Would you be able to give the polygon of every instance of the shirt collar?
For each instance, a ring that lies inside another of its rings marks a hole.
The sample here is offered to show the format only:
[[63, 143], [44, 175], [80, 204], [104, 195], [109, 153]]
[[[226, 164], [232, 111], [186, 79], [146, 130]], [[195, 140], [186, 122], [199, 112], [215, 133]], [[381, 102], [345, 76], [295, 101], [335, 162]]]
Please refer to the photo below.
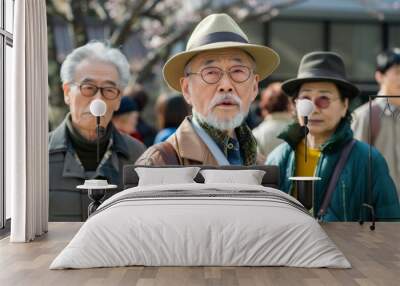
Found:
[[[250, 129], [244, 121], [239, 127], [235, 128], [235, 133], [240, 147], [240, 151], [243, 161], [244, 165], [253, 165], [256, 163], [257, 153], [257, 145], [256, 140], [252, 134]], [[196, 118], [200, 125], [209, 135], [216, 143], [224, 154], [227, 159], [228, 157], [228, 145], [230, 141], [231, 137], [224, 131], [219, 130], [202, 121], [197, 117]]]

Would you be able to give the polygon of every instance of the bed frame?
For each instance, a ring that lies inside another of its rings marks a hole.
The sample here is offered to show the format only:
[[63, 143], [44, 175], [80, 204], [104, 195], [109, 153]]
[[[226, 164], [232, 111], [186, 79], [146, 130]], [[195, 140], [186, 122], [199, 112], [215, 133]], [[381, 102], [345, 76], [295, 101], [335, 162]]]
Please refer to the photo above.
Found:
[[[268, 187], [279, 189], [280, 184], [280, 180], [279, 167], [270, 165], [250, 166], [216, 166], [196, 165], [202, 169], [209, 169], [232, 170], [244, 170], [253, 169], [262, 170], [266, 171], [266, 172], [262, 180], [262, 185]], [[131, 165], [125, 165], [123, 171], [123, 181], [124, 189], [135, 187], [138, 185], [139, 178], [135, 170], [136, 167], [159, 168], [184, 167], [188, 166], [177, 166], [173, 165], [161, 166], [153, 166]], [[200, 173], [198, 173], [194, 180], [199, 183], [204, 183], [204, 179]]]

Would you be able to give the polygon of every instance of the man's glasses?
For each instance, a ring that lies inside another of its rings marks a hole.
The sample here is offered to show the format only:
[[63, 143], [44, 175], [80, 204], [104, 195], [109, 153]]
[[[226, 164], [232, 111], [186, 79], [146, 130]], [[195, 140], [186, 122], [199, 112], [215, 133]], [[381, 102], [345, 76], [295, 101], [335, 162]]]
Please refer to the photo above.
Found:
[[237, 65], [238, 66], [233, 66], [226, 71], [222, 70], [221, 68], [215, 67], [208, 67], [204, 68], [199, 72], [195, 72], [187, 73], [186, 77], [187, 76], [200, 74], [201, 78], [208, 84], [215, 84], [220, 81], [224, 74], [227, 73], [230, 79], [237, 83], [243, 83], [249, 79], [252, 72], [251, 69], [245, 66]]
[[340, 97], [334, 98], [330, 98], [327, 96], [321, 95], [323, 96], [319, 96], [312, 99], [310, 97], [306, 96], [299, 96], [298, 99], [308, 99], [312, 101], [315, 106], [321, 109], [325, 109], [329, 107], [332, 101], [338, 100], [339, 98]]
[[92, 97], [96, 95], [99, 89], [104, 98], [111, 100], [115, 99], [120, 95], [120, 91], [118, 88], [110, 86], [102, 87], [97, 86], [89, 83], [71, 83], [79, 87], [81, 94], [86, 97]]

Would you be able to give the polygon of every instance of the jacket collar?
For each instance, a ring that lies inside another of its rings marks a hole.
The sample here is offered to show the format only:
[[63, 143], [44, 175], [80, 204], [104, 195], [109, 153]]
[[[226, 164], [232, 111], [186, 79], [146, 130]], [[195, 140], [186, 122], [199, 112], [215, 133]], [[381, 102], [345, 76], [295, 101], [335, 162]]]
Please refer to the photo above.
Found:
[[49, 151], [50, 153], [60, 151], [66, 151], [68, 147], [67, 133], [67, 129], [66, 122], [68, 118], [68, 115], [59, 126], [53, 131], [52, 132], [51, 139], [49, 143]]
[[127, 158], [129, 158], [129, 149], [125, 140], [123, 137], [123, 136], [112, 124], [113, 148], [112, 146], [114, 152], [120, 153]]
[[[341, 120], [336, 130], [332, 136], [321, 146], [321, 152], [331, 152], [335, 151], [343, 146], [347, 142], [353, 138], [353, 133], [350, 127], [350, 123], [346, 120]], [[282, 139], [288, 143], [291, 147], [291, 148], [295, 150], [299, 142], [304, 138], [304, 134], [303, 127], [296, 122], [290, 125], [280, 134], [279, 134], [278, 138]]]
[[[374, 102], [380, 106], [384, 114], [388, 116], [393, 116], [394, 113], [399, 110], [399, 107], [389, 103], [388, 100], [390, 98], [386, 98], [380, 97], [381, 98], [377, 98], [372, 102]], [[382, 95], [382, 94], [381, 90], [378, 94], [378, 95]]]
[[[244, 121], [242, 124], [234, 129], [237, 138], [238, 144], [240, 147], [240, 152], [244, 165], [254, 165], [256, 161], [257, 153], [257, 143], [250, 129]], [[228, 145], [231, 139], [226, 132], [217, 129], [200, 120], [197, 116], [195, 119], [199, 122], [200, 126], [202, 127], [219, 147], [219, 148], [223, 153], [226, 158], [228, 157]]]
[[[49, 143], [49, 152], [51, 153], [61, 151], [66, 151], [68, 148], [70, 143], [67, 134], [67, 120], [70, 120], [70, 113], [68, 113], [62, 123], [53, 131], [53, 135], [51, 136], [51, 140]], [[127, 145], [123, 137], [116, 129], [113, 125], [112, 126], [112, 132], [113, 144], [112, 148], [114, 152], [120, 153], [127, 158], [129, 158], [129, 150]], [[109, 124], [113, 124], [111, 122]]]
[[[68, 114], [63, 122], [54, 130], [49, 143], [49, 154], [61, 152], [65, 154], [63, 172], [63, 177], [74, 177], [86, 179], [87, 175], [82, 165], [77, 157], [75, 152], [67, 136], [67, 131], [66, 120], [68, 120]], [[111, 148], [112, 152], [106, 161], [101, 162], [96, 171], [93, 177], [109, 177], [113, 183], [117, 182], [119, 167], [119, 160], [117, 154], [118, 152], [127, 158], [129, 158], [129, 154], [127, 145], [122, 135], [112, 126], [112, 144]], [[107, 150], [105, 156], [108, 152]]]
[[[175, 133], [177, 141], [179, 142], [178, 150], [177, 150], [181, 157], [189, 159], [194, 161], [203, 162], [204, 160], [204, 154], [210, 152], [208, 148], [204, 142], [200, 138], [193, 129], [190, 115], [183, 120], [183, 121], [178, 128]], [[178, 145], [172, 141], [173, 145]], [[169, 141], [172, 140], [172, 135]]]
[[[173, 144], [178, 153], [180, 157], [188, 159], [192, 161], [205, 162], [209, 165], [218, 165], [216, 159], [212, 156], [210, 151], [208, 147], [197, 134], [194, 130], [192, 126], [191, 120], [191, 116], [187, 116], [183, 121], [178, 128], [174, 136], [169, 137], [168, 140], [171, 144]], [[265, 159], [261, 154], [257, 153], [256, 164], [263, 165], [265, 161]]]

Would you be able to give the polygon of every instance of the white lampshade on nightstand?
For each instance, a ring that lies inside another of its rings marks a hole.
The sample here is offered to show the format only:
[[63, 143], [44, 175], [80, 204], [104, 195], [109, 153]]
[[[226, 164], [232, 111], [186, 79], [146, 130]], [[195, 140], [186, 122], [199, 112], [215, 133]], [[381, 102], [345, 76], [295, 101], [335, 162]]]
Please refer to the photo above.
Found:
[[109, 184], [108, 184], [107, 180], [99, 179], [94, 179], [90, 180], [85, 180], [84, 184], [82, 185], [77, 186], [76, 188], [80, 189], [84, 189], [88, 190], [88, 196], [91, 201], [91, 202], [88, 207], [88, 216], [89, 216], [97, 210], [97, 209], [101, 204], [105, 196], [106, 192], [106, 190], [113, 189], [117, 188], [117, 185]]
[[117, 188], [117, 185], [108, 184], [107, 180], [94, 179], [92, 180], [85, 180], [84, 184], [82, 185], [77, 186], [76, 188], [81, 189], [94, 189], [92, 190], [99, 189], [110, 189]]

